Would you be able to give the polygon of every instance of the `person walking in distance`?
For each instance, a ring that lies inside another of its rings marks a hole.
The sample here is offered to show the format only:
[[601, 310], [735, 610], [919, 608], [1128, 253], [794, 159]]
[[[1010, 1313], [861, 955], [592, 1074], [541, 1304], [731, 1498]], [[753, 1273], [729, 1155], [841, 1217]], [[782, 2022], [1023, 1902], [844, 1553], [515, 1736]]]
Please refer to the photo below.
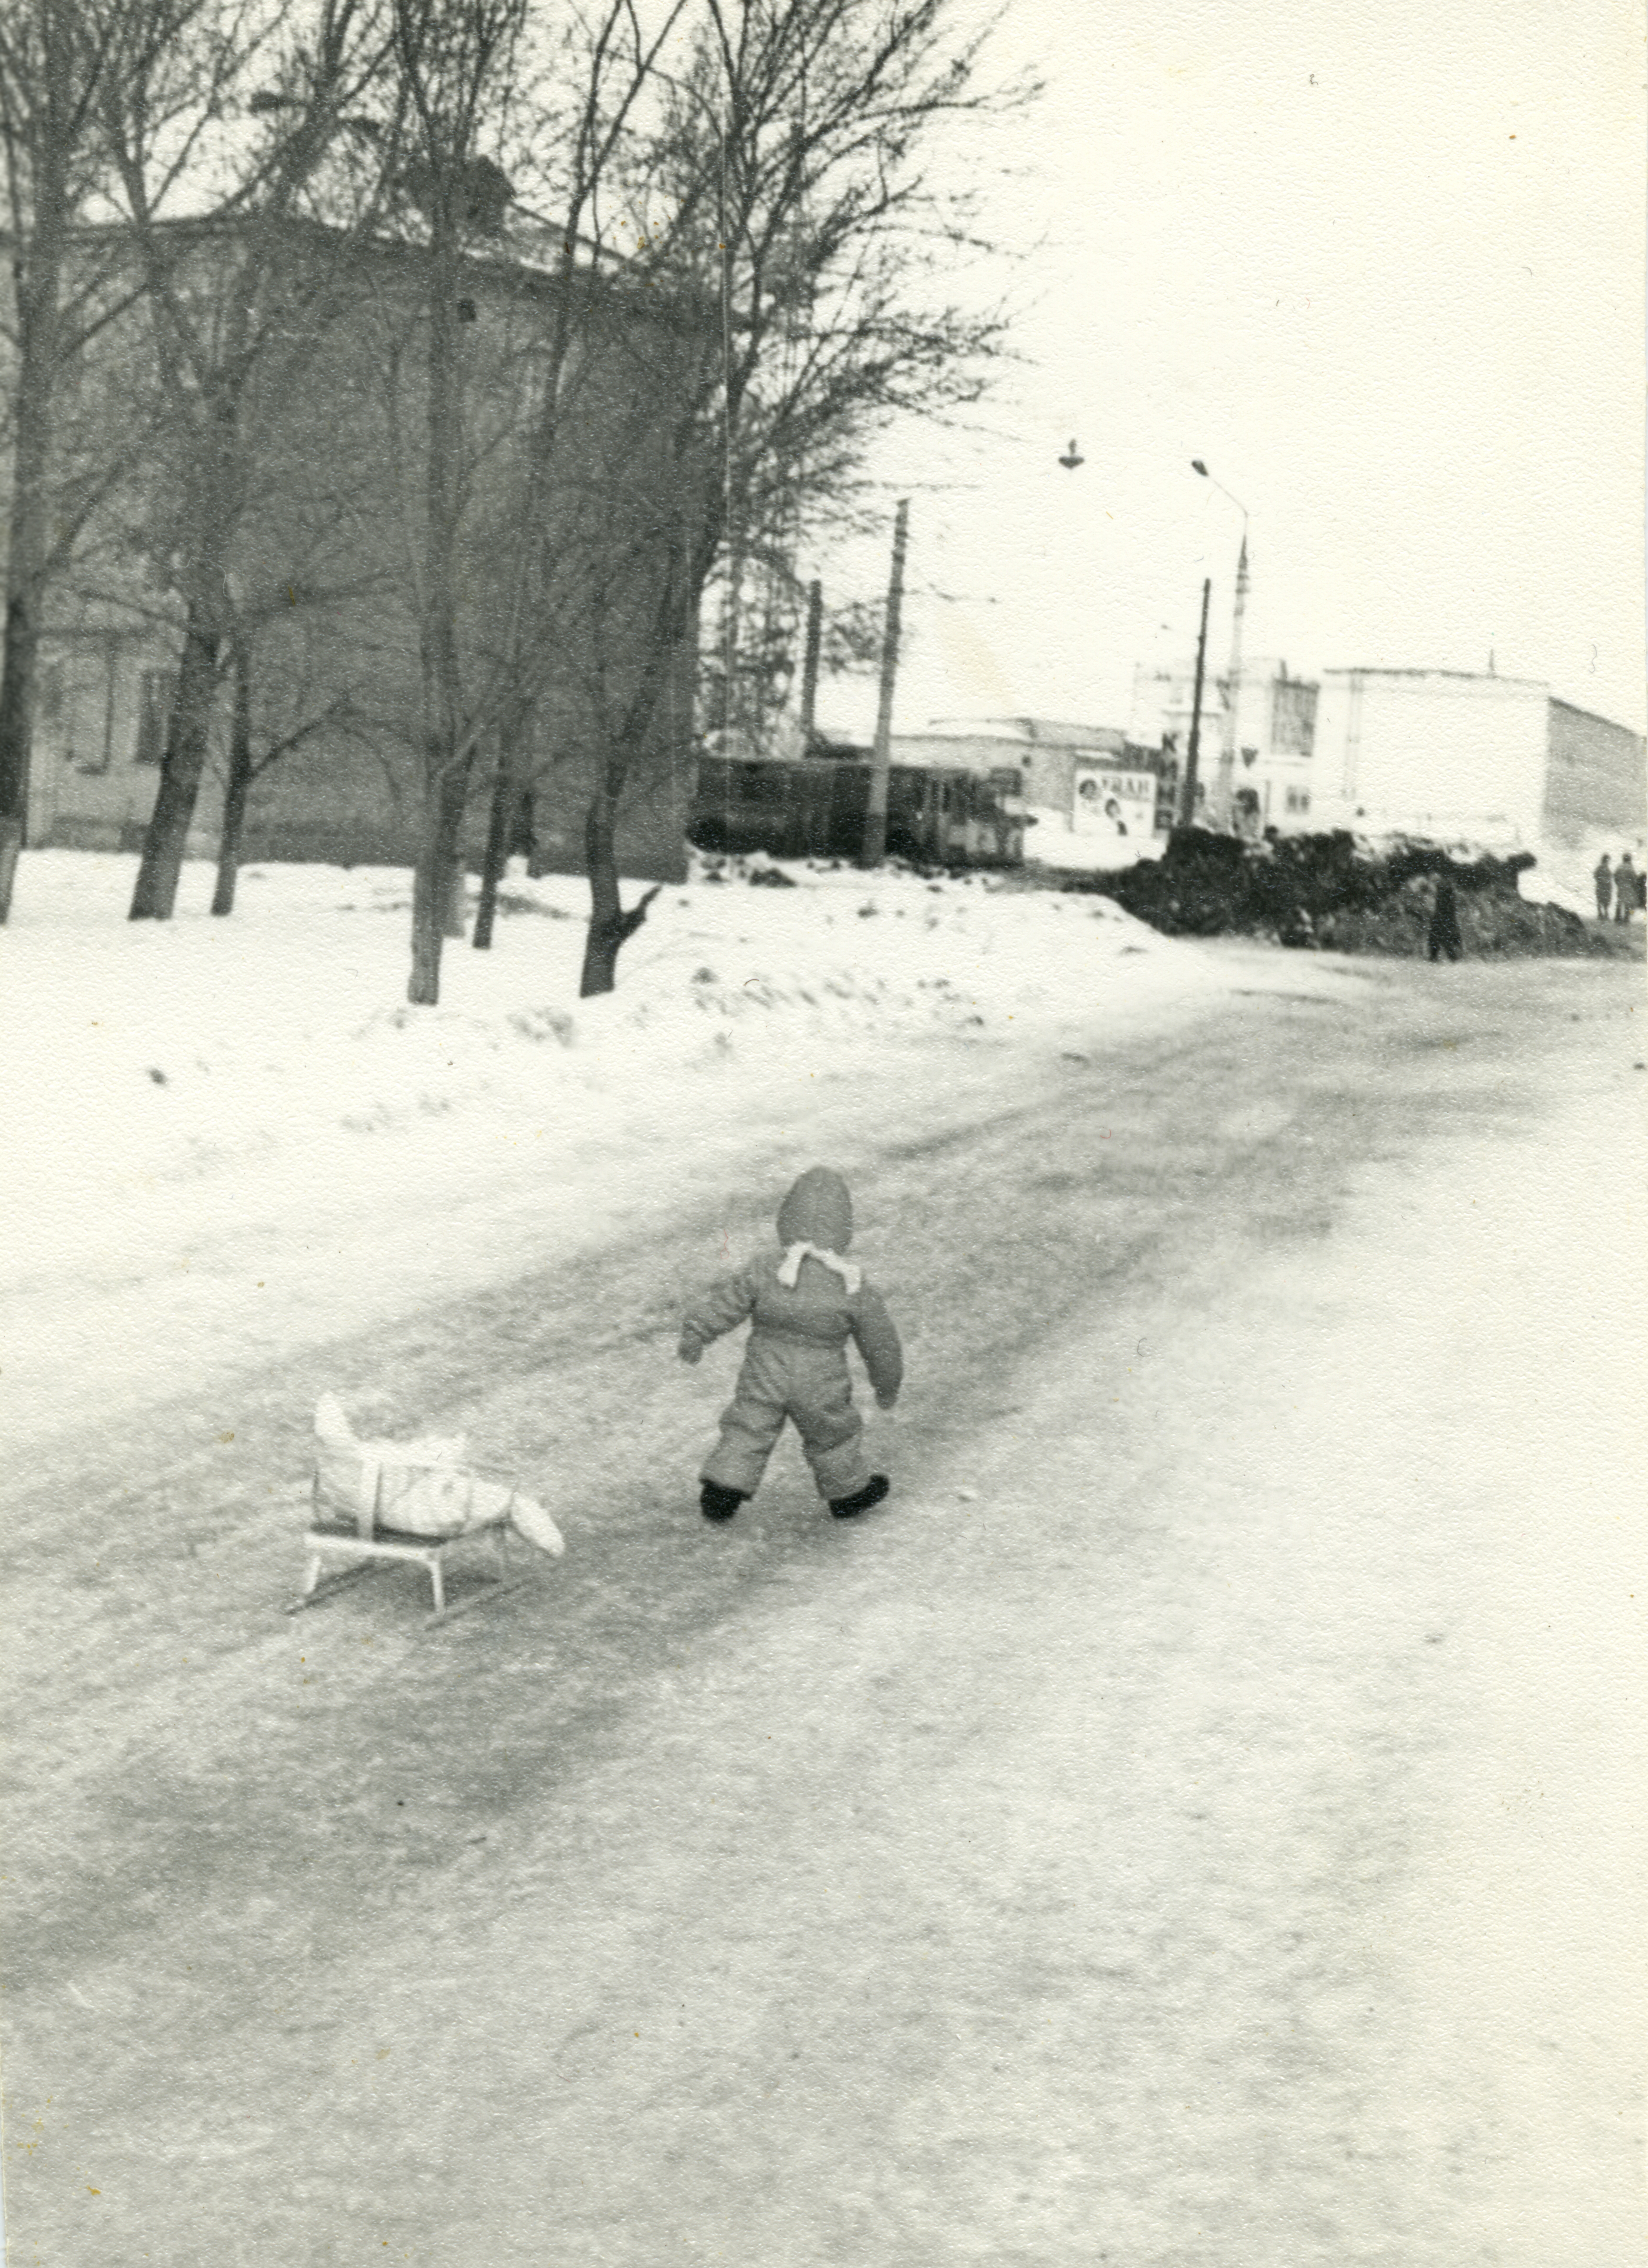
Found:
[[1638, 876], [1630, 852], [1622, 852], [1615, 874], [1615, 922], [1619, 924], [1629, 924], [1638, 902]]
[[1604, 922], [1608, 918], [1614, 890], [1614, 881], [1608, 854], [1603, 852], [1593, 875], [1596, 898], [1597, 917]]
[[1455, 884], [1450, 875], [1445, 873], [1438, 875], [1435, 887], [1427, 941], [1429, 959], [1434, 963], [1444, 952], [1451, 963], [1460, 961], [1462, 948]]

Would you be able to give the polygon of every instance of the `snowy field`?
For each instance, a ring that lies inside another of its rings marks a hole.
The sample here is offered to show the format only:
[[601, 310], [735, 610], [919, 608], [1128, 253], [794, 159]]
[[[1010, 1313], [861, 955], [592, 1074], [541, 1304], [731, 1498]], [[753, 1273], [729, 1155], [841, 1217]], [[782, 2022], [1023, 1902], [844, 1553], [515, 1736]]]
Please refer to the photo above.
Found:
[[[405, 1006], [410, 877], [405, 871], [274, 865], [247, 869], [233, 917], [210, 918], [211, 870], [188, 866], [170, 924], [126, 921], [134, 859], [51, 850], [26, 857], [1, 949], [4, 1042], [17, 1109], [6, 1148], [14, 1221], [0, 1276], [13, 1320], [4, 1365], [13, 1429], [49, 1431], [188, 1377], [212, 1359], [257, 1359], [362, 1324], [440, 1286], [475, 1285], [508, 1265], [527, 1207], [536, 1232], [559, 1219], [569, 1252], [627, 1228], [765, 1143], [780, 1174], [888, 1111], [966, 1110], [969, 1080], [1181, 1020], [1208, 1009], [1233, 982], [1229, 965], [1198, 946], [1159, 937], [1105, 900], [1024, 890], [987, 876], [943, 880], [797, 865], [786, 888], [768, 865], [697, 865], [687, 885], [666, 888], [622, 958], [617, 994], [588, 1003], [575, 998], [587, 895], [580, 879], [509, 877], [492, 951], [447, 943], [438, 1009]], [[1333, 985], [1335, 971], [1276, 955], [1277, 983]]]

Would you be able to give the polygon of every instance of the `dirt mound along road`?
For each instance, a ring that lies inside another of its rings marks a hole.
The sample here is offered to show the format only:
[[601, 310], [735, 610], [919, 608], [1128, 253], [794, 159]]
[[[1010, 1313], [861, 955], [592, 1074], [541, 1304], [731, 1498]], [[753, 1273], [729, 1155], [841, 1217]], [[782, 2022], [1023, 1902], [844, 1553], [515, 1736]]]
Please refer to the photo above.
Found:
[[1398, 838], [1375, 845], [1345, 832], [1280, 836], [1258, 843], [1194, 828], [1173, 832], [1162, 857], [1090, 884], [1164, 933], [1204, 936], [1229, 933], [1271, 936], [1290, 946], [1316, 946], [1349, 953], [1421, 955], [1427, 951], [1430, 884], [1445, 873], [1455, 882], [1464, 952], [1472, 956], [1607, 956], [1613, 944], [1566, 908], [1526, 901], [1519, 893], [1519, 877], [1536, 863], [1530, 853], [1501, 859], [1486, 853], [1463, 859], [1437, 843]]

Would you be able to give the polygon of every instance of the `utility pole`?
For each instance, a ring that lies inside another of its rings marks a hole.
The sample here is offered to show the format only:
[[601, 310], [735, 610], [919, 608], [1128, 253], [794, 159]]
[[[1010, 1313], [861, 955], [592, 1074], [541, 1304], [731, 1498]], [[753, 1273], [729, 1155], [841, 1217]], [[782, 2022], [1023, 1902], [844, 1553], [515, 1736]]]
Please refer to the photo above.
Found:
[[822, 618], [822, 583], [816, 578], [809, 583], [800, 712], [801, 747], [803, 756], [809, 752], [815, 732], [817, 691], [820, 656]]
[[881, 662], [878, 712], [861, 862], [864, 866], [877, 866], [884, 858], [885, 847], [892, 709], [898, 656], [904, 571], [908, 531], [909, 501], [902, 498], [897, 511]]
[[1242, 681], [1243, 630], [1249, 578], [1246, 530], [1245, 524], [1238, 559], [1235, 588], [1226, 717], [1221, 753], [1216, 813], [1219, 825], [1228, 828], [1233, 823], [1236, 761], [1239, 744], [1239, 707]]
[[1202, 696], [1204, 680], [1208, 622], [1211, 582], [1208, 577], [1203, 581], [1199, 635], [1195, 663], [1192, 718], [1182, 788], [1179, 824], [1187, 827], [1194, 823]]

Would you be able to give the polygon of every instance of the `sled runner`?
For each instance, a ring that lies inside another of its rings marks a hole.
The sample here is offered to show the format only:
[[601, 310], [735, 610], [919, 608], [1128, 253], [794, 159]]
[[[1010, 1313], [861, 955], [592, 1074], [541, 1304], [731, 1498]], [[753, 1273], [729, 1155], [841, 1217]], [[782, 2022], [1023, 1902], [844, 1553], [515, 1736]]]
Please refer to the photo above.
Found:
[[[422, 1567], [431, 1580], [433, 1624], [520, 1587], [527, 1576], [514, 1572], [509, 1555], [509, 1528], [546, 1553], [558, 1557], [564, 1547], [555, 1523], [540, 1505], [506, 1482], [459, 1466], [461, 1440], [432, 1440], [403, 1443], [357, 1440], [334, 1396], [325, 1395], [316, 1413], [317, 1448], [311, 1488], [311, 1517], [304, 1539], [307, 1557], [299, 1593], [285, 1609], [292, 1614], [318, 1602], [381, 1565], [401, 1563]], [[448, 1603], [445, 1572], [453, 1553], [478, 1537], [491, 1546], [491, 1569], [481, 1587]]]
[[[371, 1571], [375, 1563], [402, 1562], [423, 1566], [430, 1579], [433, 1608], [426, 1621], [432, 1625], [521, 1587], [527, 1576], [513, 1572], [508, 1557], [506, 1512], [480, 1528], [453, 1536], [435, 1540], [387, 1528], [375, 1528], [367, 1532], [326, 1524], [318, 1509], [303, 1539], [308, 1557], [299, 1594], [285, 1609], [289, 1614], [319, 1603]], [[444, 1570], [450, 1553], [479, 1534], [491, 1539], [495, 1569], [478, 1587], [447, 1603]], [[326, 1575], [326, 1562], [337, 1557], [347, 1563]]]

